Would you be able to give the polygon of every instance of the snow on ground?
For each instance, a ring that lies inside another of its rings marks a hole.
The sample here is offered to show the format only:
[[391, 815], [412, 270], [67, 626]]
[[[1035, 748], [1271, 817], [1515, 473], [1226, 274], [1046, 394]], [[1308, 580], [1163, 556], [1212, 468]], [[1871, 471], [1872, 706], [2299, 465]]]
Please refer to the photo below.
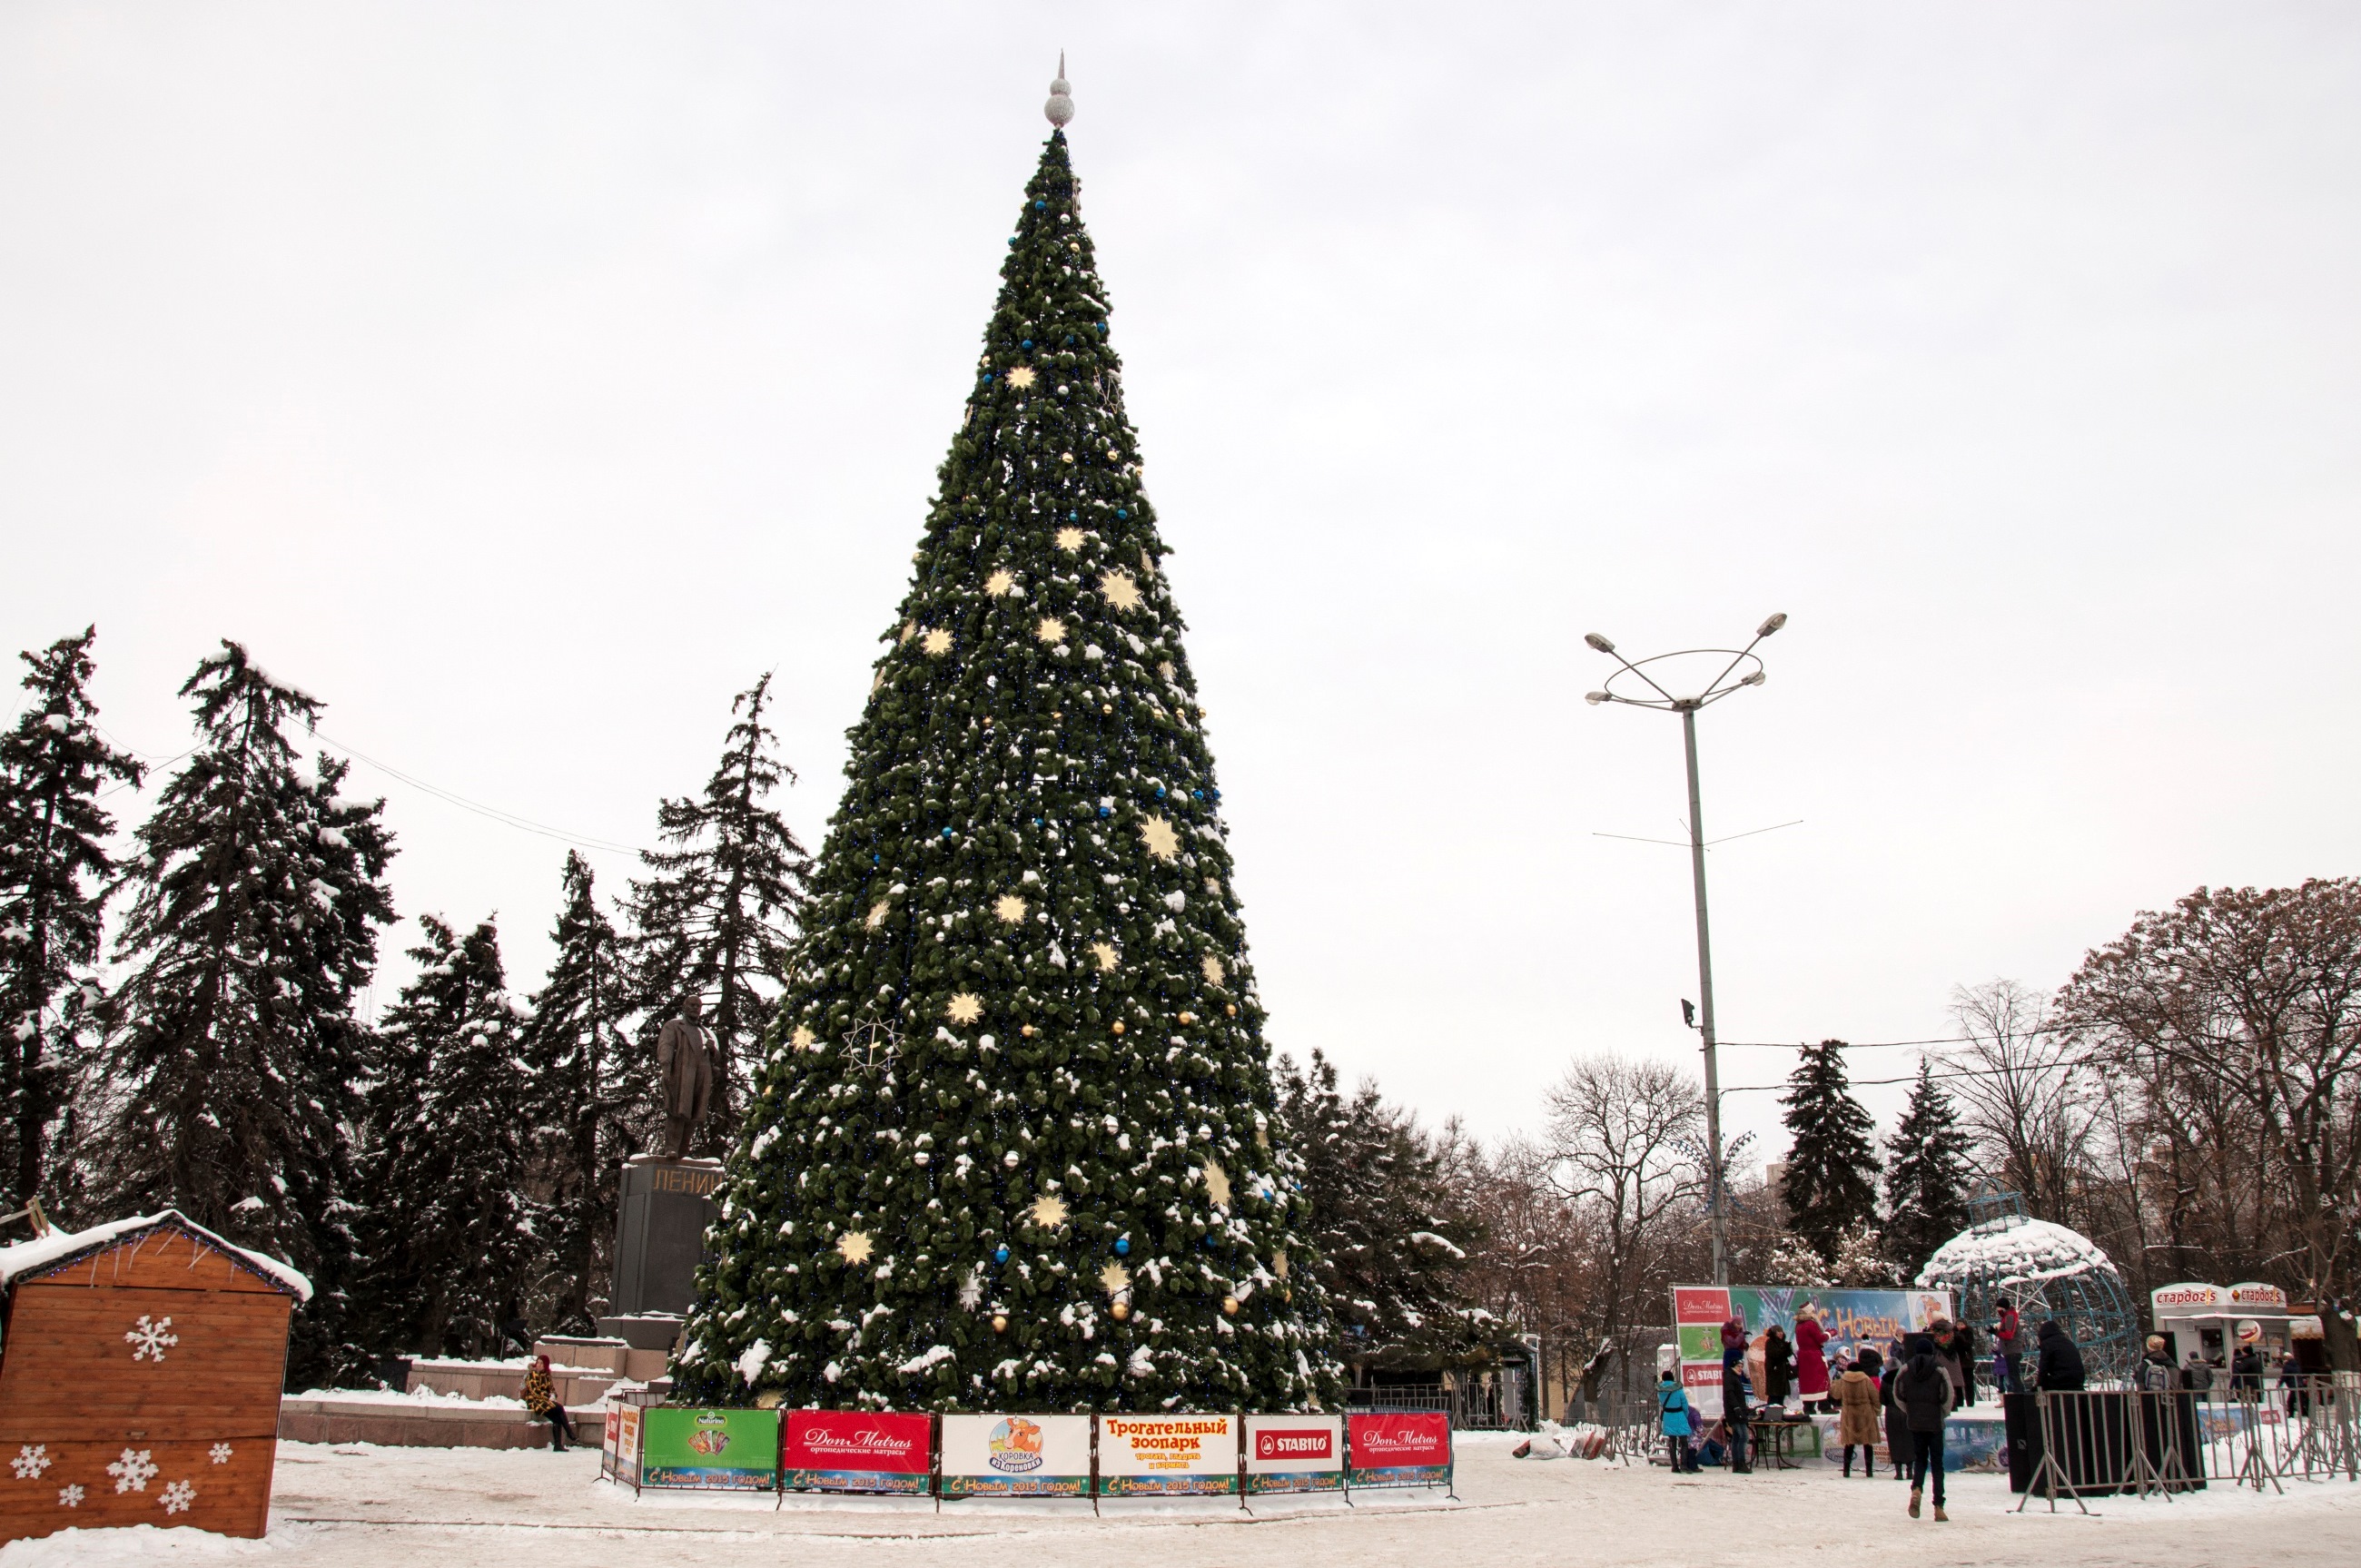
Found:
[[1361, 1507], [1265, 1498], [1246, 1516], [1231, 1500], [1134, 1506], [1094, 1521], [1086, 1503], [1005, 1504], [796, 1498], [775, 1509], [768, 1497], [631, 1494], [598, 1483], [597, 1451], [422, 1449], [280, 1443], [272, 1531], [265, 1542], [231, 1541], [186, 1530], [77, 1532], [0, 1548], [0, 1568], [218, 1563], [268, 1568], [382, 1568], [386, 1565], [562, 1563], [568, 1568], [730, 1568], [734, 1565], [906, 1563], [914, 1542], [950, 1568], [1101, 1568], [1119, 1558], [1170, 1568], [1363, 1568], [1378, 1564], [1677, 1564], [1679, 1568], [1748, 1568], [1806, 1561], [1817, 1568], [1887, 1568], [1921, 1562], [2060, 1567], [2125, 1563], [2300, 1567], [2361, 1563], [2361, 1484], [2288, 1482], [2284, 1497], [2217, 1487], [2177, 1500], [2093, 1499], [2089, 1519], [2066, 1503], [2053, 1517], [2037, 1499], [2022, 1516], [1999, 1475], [1954, 1476], [1948, 1525], [1905, 1518], [1906, 1488], [1888, 1478], [1846, 1480], [1829, 1469], [1675, 1477], [1661, 1468], [1510, 1458], [1510, 1438], [1463, 1437], [1457, 1503], [1424, 1491], [1356, 1495]]

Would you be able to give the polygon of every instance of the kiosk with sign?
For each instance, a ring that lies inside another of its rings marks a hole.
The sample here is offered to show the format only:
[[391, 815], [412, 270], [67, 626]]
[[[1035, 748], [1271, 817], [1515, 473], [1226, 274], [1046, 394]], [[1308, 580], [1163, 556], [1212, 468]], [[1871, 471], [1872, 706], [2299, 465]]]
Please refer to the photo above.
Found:
[[2177, 1363], [2194, 1349], [2211, 1365], [2223, 1368], [2241, 1347], [2257, 1348], [2271, 1361], [2290, 1354], [2292, 1314], [2286, 1291], [2266, 1283], [2250, 1281], [2225, 1287], [2200, 1282], [2184, 1282], [2158, 1288], [2151, 1292], [2151, 1312], [2155, 1332], [2166, 1337], [2168, 1352]]

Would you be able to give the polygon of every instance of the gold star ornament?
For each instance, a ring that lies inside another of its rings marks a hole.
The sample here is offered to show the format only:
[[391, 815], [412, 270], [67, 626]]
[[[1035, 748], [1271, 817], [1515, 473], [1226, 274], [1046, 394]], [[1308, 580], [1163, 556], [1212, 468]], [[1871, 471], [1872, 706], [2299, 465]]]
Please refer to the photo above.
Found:
[[1061, 1199], [1053, 1194], [1044, 1194], [1037, 1199], [1029, 1209], [1030, 1216], [1034, 1224], [1053, 1229], [1064, 1225], [1068, 1218], [1068, 1208]]
[[858, 1266], [865, 1262], [873, 1254], [873, 1241], [866, 1233], [855, 1231], [847, 1233], [838, 1239], [836, 1249], [847, 1266]]
[[924, 651], [930, 657], [942, 657], [950, 652], [952, 645], [952, 637], [950, 630], [939, 628], [926, 631], [921, 644]]
[[1145, 846], [1155, 858], [1167, 861], [1175, 860], [1179, 852], [1179, 839], [1177, 832], [1168, 820], [1159, 816], [1149, 816], [1141, 822], [1139, 829]]
[[1117, 968], [1119, 959], [1116, 948], [1111, 943], [1100, 942], [1093, 945], [1092, 951], [1102, 971], [1111, 973]]
[[1080, 552], [1083, 545], [1085, 538], [1084, 532], [1078, 527], [1069, 526], [1059, 530], [1055, 536], [1055, 543], [1059, 548], [1071, 554]]
[[1202, 959], [1202, 970], [1208, 984], [1218, 986], [1224, 984], [1225, 978], [1224, 967], [1217, 957], [1207, 953]]
[[891, 899], [880, 899], [871, 908], [864, 918], [864, 927], [873, 930], [881, 927], [890, 912]]
[[1043, 617], [1036, 627], [1036, 635], [1038, 641], [1047, 645], [1055, 645], [1064, 641], [1067, 630], [1061, 619], [1054, 617]]
[[996, 598], [1007, 595], [1016, 584], [1013, 573], [1004, 568], [995, 571], [985, 580], [984, 590], [988, 596]]
[[999, 919], [1005, 923], [1014, 925], [1021, 922], [1025, 917], [1027, 906], [1025, 899], [1014, 894], [1004, 894], [995, 901], [994, 910]]
[[961, 1025], [972, 1024], [981, 1017], [982, 1001], [975, 993], [961, 992], [954, 995], [947, 1005], [946, 1014], [951, 1022]]
[[1100, 1280], [1104, 1288], [1111, 1297], [1119, 1297], [1130, 1288], [1131, 1277], [1121, 1263], [1111, 1262], [1101, 1271]]
[[1100, 578], [1100, 588], [1106, 600], [1119, 610], [1131, 610], [1140, 604], [1142, 597], [1135, 580], [1126, 572], [1109, 571]]
[[1018, 389], [1027, 389], [1036, 384], [1037, 374], [1030, 367], [1019, 366], [1010, 370], [1007, 376], [1008, 385]]
[[1232, 1193], [1231, 1182], [1226, 1173], [1218, 1162], [1208, 1159], [1203, 1167], [1202, 1173], [1209, 1196], [1214, 1203], [1224, 1206], [1229, 1204]]
[[800, 1051], [807, 1051], [816, 1048], [817, 1037], [808, 1026], [798, 1025], [794, 1031], [790, 1040], [794, 1049]]

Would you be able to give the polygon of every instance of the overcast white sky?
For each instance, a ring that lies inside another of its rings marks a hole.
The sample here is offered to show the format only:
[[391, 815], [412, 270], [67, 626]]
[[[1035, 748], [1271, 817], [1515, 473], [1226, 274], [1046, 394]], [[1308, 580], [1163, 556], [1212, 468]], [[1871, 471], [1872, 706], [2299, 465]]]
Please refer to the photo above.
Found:
[[[1211, 726], [1274, 1045], [1323, 1050], [1421, 1110], [1494, 1134], [1535, 1122], [1543, 1088], [1578, 1049], [1692, 1053], [1676, 1005], [1697, 989], [1685, 856], [1594, 832], [1677, 838], [1684, 809], [1676, 720], [1580, 703], [1602, 673], [1585, 630], [1642, 652], [1730, 640], [1784, 609], [1769, 680], [1703, 723], [1708, 828], [1805, 822], [1713, 853], [1722, 1032], [1735, 1041], [1939, 1036], [1950, 987], [2003, 974], [2049, 988], [2135, 915], [2203, 883], [2273, 883], [2356, 871], [2354, 597], [2361, 448], [2361, 9], [2344, 5], [116, 5], [12, 0], [0, 25], [0, 642], [32, 647], [95, 620], [104, 723], [159, 760], [190, 744], [177, 685], [223, 635], [327, 700], [326, 734], [441, 788], [608, 842], [646, 842], [657, 797], [703, 783], [737, 691], [776, 668], [793, 822], [815, 845], [970, 374], [1059, 49], [1070, 51], [1075, 155]], [[538, 983], [565, 844], [488, 821], [364, 766], [356, 783], [389, 797], [401, 910], [500, 918], [518, 989]], [[1729, 1082], [1775, 1081], [1784, 1052], [1732, 1049]], [[1778, 1138], [1771, 1095], [1748, 1094], [1730, 1119]], [[1908, 1051], [1861, 1055], [1863, 1077], [1908, 1071]], [[593, 854], [610, 892], [631, 861]]]

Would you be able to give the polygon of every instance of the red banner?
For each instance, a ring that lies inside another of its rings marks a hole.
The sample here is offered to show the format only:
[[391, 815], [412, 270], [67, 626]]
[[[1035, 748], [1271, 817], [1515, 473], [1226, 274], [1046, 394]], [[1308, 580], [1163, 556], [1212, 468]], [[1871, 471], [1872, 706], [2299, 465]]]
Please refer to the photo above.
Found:
[[1347, 1420], [1350, 1481], [1355, 1486], [1418, 1485], [1447, 1480], [1453, 1462], [1449, 1417], [1443, 1412], [1351, 1414]]
[[931, 1471], [931, 1420], [928, 1414], [823, 1411], [804, 1409], [788, 1412], [782, 1464], [790, 1489], [923, 1492]]
[[1682, 1324], [1701, 1322], [1718, 1324], [1726, 1321], [1732, 1314], [1730, 1298], [1727, 1288], [1676, 1288], [1675, 1291], [1675, 1321]]

